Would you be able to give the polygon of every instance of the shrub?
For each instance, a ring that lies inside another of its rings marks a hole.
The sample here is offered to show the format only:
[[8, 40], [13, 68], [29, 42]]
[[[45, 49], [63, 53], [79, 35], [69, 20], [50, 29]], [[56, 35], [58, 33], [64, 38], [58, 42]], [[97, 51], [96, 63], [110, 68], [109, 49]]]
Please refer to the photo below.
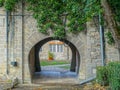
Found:
[[107, 66], [100, 66], [98, 67], [97, 68], [97, 78], [96, 78], [98, 83], [101, 85], [105, 86], [109, 84], [108, 75], [108, 71]]
[[114, 90], [120, 90], [120, 62], [111, 62], [108, 64], [109, 70], [109, 75], [108, 73], [109, 79], [109, 84], [111, 89]]
[[49, 60], [53, 60], [54, 58], [54, 54], [50, 52], [48, 52], [48, 58]]
[[108, 86], [112, 89], [110, 90], [120, 90], [120, 62], [110, 62], [110, 64], [109, 62], [107, 66], [103, 66], [97, 67], [97, 78], [96, 78], [98, 83], [101, 85], [106, 85], [104, 86], [108, 85], [110, 85]]

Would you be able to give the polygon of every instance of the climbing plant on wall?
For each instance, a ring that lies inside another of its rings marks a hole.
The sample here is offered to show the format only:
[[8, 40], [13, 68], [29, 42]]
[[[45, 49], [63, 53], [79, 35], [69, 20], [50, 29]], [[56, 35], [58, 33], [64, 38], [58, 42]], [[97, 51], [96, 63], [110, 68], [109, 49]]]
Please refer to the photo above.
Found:
[[114, 44], [118, 49], [120, 46], [120, 42], [119, 44], [120, 40], [120, 10], [119, 12], [120, 8], [120, 3], [119, 5], [120, 1], [120, 0], [101, 0], [101, 3], [104, 10], [104, 16], [107, 23], [107, 27], [109, 27], [109, 29], [108, 33], [105, 34], [108, 36], [106, 36], [109, 42], [112, 44], [114, 43]]
[[15, 5], [19, 0], [0, 0], [0, 6], [3, 6], [4, 4], [5, 9], [11, 11], [13, 10], [11, 9], [13, 9]]
[[120, 36], [120, 3], [119, 5], [120, 1], [120, 0], [108, 0], [108, 2], [110, 5], [111, 6], [114, 17], [114, 18], [116, 22], [117, 28], [119, 34]]
[[[33, 12], [33, 16], [36, 20], [39, 31], [45, 34], [49, 34], [49, 30], [51, 30], [54, 34], [55, 37], [64, 38], [68, 32], [75, 33], [79, 32], [85, 29], [85, 23], [89, 20], [95, 15], [99, 15], [97, 14], [101, 11], [100, 0], [25, 0], [25, 1], [27, 4], [28, 10]], [[0, 4], [1, 6], [3, 5], [7, 10], [12, 11], [12, 10], [17, 2], [19, 1], [17, 0], [0, 0]]]
[[111, 7], [114, 14], [114, 17], [116, 21], [120, 22], [120, 0], [107, 0]]

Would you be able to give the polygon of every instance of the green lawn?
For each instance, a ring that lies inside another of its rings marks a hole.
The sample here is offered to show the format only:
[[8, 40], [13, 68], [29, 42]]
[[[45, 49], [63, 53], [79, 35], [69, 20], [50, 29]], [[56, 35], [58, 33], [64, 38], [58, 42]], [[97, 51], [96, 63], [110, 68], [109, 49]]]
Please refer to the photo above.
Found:
[[42, 66], [55, 65], [70, 64], [70, 61], [69, 61], [65, 60], [67, 61], [63, 60], [57, 60], [59, 61], [55, 60], [50, 61], [46, 60], [41, 60], [40, 63], [41, 67]]
[[66, 69], [70, 69], [70, 66], [66, 65], [68, 66], [60, 66], [60, 68]]

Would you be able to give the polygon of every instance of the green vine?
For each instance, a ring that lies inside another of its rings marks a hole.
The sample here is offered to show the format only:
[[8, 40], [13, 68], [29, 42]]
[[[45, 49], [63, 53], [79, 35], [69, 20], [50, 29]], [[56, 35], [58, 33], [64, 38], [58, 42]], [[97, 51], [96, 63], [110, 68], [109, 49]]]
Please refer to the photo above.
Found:
[[113, 12], [114, 12], [115, 16], [115, 20], [119, 22], [120, 22], [120, 3], [119, 5], [120, 1], [120, 0], [108, 0], [108, 4], [109, 3], [111, 7]]
[[6, 10], [12, 11], [15, 5], [19, 0], [0, 0], [0, 6], [4, 6]]
[[[49, 30], [52, 30], [53, 34], [54, 32], [54, 37], [64, 38], [68, 32], [75, 33], [79, 32], [85, 29], [85, 24], [88, 20], [92, 19], [94, 15], [99, 15], [97, 14], [101, 11], [100, 0], [25, 0], [25, 3], [27, 3], [28, 10], [33, 12], [33, 16], [36, 20], [39, 31], [45, 34], [49, 34]], [[15, 5], [18, 1], [19, 0], [0, 0], [0, 5], [2, 6], [3, 4], [5, 8], [10, 11], [13, 10], [13, 9]]]
[[[29, 10], [32, 10], [34, 12], [34, 16], [38, 23], [38, 25], [40, 32], [48, 33], [47, 30], [49, 29], [53, 30], [55, 38], [56, 37], [62, 38], [65, 37], [66, 33], [69, 32], [76, 33], [81, 31], [84, 30], [85, 26], [84, 24], [86, 23], [88, 19], [90, 19], [96, 14], [98, 14], [98, 12], [100, 9], [100, 5], [99, 1], [95, 0], [94, 1], [92, 0], [59, 0], [61, 1], [55, 0], [48, 0], [44, 1], [42, 0], [38, 0], [38, 2], [30, 1], [32, 0], [26, 0], [28, 1], [30, 5]], [[68, 22], [64, 22], [64, 21], [66, 18]], [[35, 5], [39, 7], [34, 7]], [[96, 8], [94, 8], [95, 6], [93, 5], [96, 5]], [[66, 31], [66, 27], [68, 28]]]
[[3, 6], [4, 2], [4, 0], [0, 0], [0, 6]]
[[113, 45], [115, 42], [113, 37], [111, 33], [111, 31], [110, 33], [109, 31], [105, 33], [106, 39], [107, 37], [107, 42], [109, 45]]
[[110, 5], [112, 9], [112, 11], [114, 14], [114, 18], [116, 22], [116, 26], [118, 26], [116, 28], [118, 32], [119, 36], [120, 34], [120, 0], [108, 0], [108, 2]]

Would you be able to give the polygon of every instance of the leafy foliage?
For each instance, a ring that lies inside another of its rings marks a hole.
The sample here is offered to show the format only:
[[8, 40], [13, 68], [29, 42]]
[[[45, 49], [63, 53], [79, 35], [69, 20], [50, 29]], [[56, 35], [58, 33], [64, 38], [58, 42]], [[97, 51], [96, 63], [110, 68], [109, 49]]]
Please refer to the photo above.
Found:
[[[66, 0], [35, 0], [37, 1], [31, 0], [26, 0], [28, 1], [30, 5], [29, 6], [29, 10], [33, 11], [34, 13], [34, 17], [37, 21], [40, 32], [48, 34], [50, 33], [46, 31], [50, 29], [54, 32], [54, 36], [57, 37], [61, 38], [65, 37], [66, 33], [67, 32], [77, 33], [78, 32], [84, 30], [84, 25], [86, 21], [96, 14], [98, 14], [98, 12], [100, 9], [100, 4], [98, 0]], [[96, 8], [92, 7], [96, 5]], [[67, 30], [66, 29], [67, 26]]]
[[120, 21], [120, 0], [108, 0], [109, 3], [111, 7], [113, 12], [114, 12], [115, 16], [115, 21], [116, 19], [119, 23]]
[[114, 15], [114, 20], [115, 18], [117, 28], [116, 28], [118, 32], [119, 36], [120, 34], [120, 0], [107, 0], [110, 5], [112, 9], [112, 11]]
[[109, 77], [109, 80], [110, 86], [112, 90], [120, 90], [120, 62], [112, 62], [108, 64], [109, 68], [109, 75], [108, 73]]
[[4, 0], [0, 0], [0, 6], [3, 6], [4, 2]]
[[112, 90], [120, 90], [120, 62], [110, 62], [110, 64], [109, 62], [107, 66], [99, 67], [97, 69], [97, 80], [99, 84], [104, 85], [108, 85], [108, 83], [111, 89]]
[[48, 57], [52, 58], [53, 59], [54, 58], [54, 54], [52, 52], [48, 52]]
[[114, 44], [115, 42], [113, 37], [111, 33], [111, 31], [110, 33], [109, 31], [105, 33], [105, 35], [107, 39], [107, 43], [110, 45]]
[[[38, 25], [39, 31], [45, 34], [49, 34], [49, 30], [53, 30], [51, 31], [53, 32], [55, 37], [63, 38], [65, 37], [67, 32], [69, 32], [76, 33], [81, 31], [85, 29], [85, 23], [89, 20], [95, 15], [99, 15], [97, 14], [101, 11], [100, 0], [27, 0], [24, 2], [26, 2], [28, 6], [28, 10], [32, 11], [33, 12], [33, 16], [36, 20]], [[1, 5], [2, 5], [4, 1], [4, 5], [7, 10], [11, 10], [13, 9], [15, 5], [18, 0], [0, 0]]]
[[108, 77], [108, 70], [106, 66], [100, 66], [98, 67], [97, 68], [97, 82], [101, 85], [105, 86], [109, 84]]
[[13, 10], [13, 9], [15, 5], [18, 1], [19, 0], [0, 0], [0, 6], [3, 6], [4, 4], [5, 9], [10, 11]]

